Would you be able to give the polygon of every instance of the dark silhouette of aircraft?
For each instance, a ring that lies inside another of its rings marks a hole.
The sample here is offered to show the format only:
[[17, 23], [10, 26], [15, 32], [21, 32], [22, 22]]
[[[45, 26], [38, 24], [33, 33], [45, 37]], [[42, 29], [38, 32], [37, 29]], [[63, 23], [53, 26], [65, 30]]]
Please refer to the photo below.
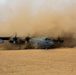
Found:
[[4, 43], [5, 40], [8, 40], [10, 42], [8, 43], [17, 44], [23, 44], [27, 45], [26, 48], [27, 49], [31, 48], [35, 48], [48, 49], [58, 47], [58, 45], [59, 45], [64, 42], [64, 40], [58, 37], [57, 39], [52, 39], [48, 37], [30, 37], [28, 36], [23, 39], [19, 37], [18, 38], [16, 34], [14, 37], [0, 37], [0, 42], [1, 44]]
[[19, 36], [18, 38], [16, 34], [15, 36], [4, 37], [0, 37], [0, 43], [4, 43], [4, 41], [8, 40], [10, 42], [8, 43], [16, 44], [20, 44], [24, 42], [24, 40], [22, 40]]
[[44, 49], [48, 49], [58, 47], [61, 45], [62, 42], [63, 44], [64, 40], [58, 37], [57, 39], [52, 39], [48, 37], [33, 37], [35, 38], [26, 37], [25, 40], [25, 44], [28, 44], [26, 48], [32, 48], [41, 49], [39, 48]]

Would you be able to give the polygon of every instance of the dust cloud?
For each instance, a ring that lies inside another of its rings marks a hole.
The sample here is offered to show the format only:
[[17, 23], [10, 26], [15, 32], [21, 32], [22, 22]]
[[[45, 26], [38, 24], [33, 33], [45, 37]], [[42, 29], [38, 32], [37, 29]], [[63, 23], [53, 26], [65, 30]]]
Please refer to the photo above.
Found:
[[[32, 13], [30, 9], [30, 5], [26, 6], [26, 5], [22, 3], [22, 4], [17, 5], [16, 9], [10, 8], [10, 6], [8, 4], [4, 6], [4, 9], [7, 9], [3, 11], [4, 12], [5, 12], [4, 15], [4, 16], [3, 15], [2, 18], [3, 19], [2, 21], [0, 17], [0, 34], [5, 36], [5, 35], [9, 36], [7, 35], [15, 35], [13, 34], [18, 33], [18, 36], [28, 36], [26, 35], [35, 36], [47, 36], [56, 37], [60, 36], [58, 37], [68, 38], [70, 42], [70, 38], [72, 38], [72, 40], [74, 39], [75, 41], [76, 37], [76, 12], [75, 8], [76, 10], [76, 5], [74, 4], [75, 5], [69, 4], [65, 6], [67, 7], [61, 10], [55, 10], [51, 8], [50, 9], [45, 5], [40, 9], [39, 10], [37, 13], [33, 14]], [[2, 14], [4, 13], [1, 13], [0, 12], [0, 16]], [[6, 18], [4, 17], [5, 16], [6, 16]], [[2, 11], [0, 10], [1, 12], [2, 12]], [[7, 13], [8, 11], [8, 15]], [[74, 44], [75, 46], [75, 43]]]
[[43, 10], [41, 10], [35, 15], [34, 16], [31, 14], [29, 9], [24, 7], [23, 5], [22, 7], [21, 7], [17, 10], [15, 11], [17, 12], [12, 15], [14, 16], [10, 18], [10, 19], [6, 24], [10, 25], [9, 26], [8, 29], [9, 27], [9, 32], [7, 33], [15, 34], [13, 33], [17, 32], [19, 36], [24, 36], [30, 34], [28, 35], [32, 35], [36, 34], [42, 36], [56, 36], [54, 37], [61, 36], [65, 36], [69, 37], [71, 36], [75, 38], [76, 36], [76, 12], [75, 7], [71, 6], [73, 7], [67, 7], [64, 11], [64, 12], [57, 11], [53, 10], [48, 10], [47, 8]]

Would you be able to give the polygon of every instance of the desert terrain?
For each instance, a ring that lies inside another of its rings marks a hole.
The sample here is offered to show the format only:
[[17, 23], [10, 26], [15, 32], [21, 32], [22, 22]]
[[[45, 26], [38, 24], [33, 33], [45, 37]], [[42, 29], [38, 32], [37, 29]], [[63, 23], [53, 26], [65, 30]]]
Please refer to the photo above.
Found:
[[0, 37], [6, 37], [10, 36], [11, 37], [15, 36], [15, 33], [17, 33], [17, 36], [23, 37], [30, 36], [34, 37], [35, 36], [40, 37], [38, 36], [55, 37], [55, 38], [62, 37], [60, 38], [64, 37], [65, 40], [63, 46], [62, 46], [63, 48], [50, 49], [46, 50], [40, 49], [30, 49], [24, 50], [24, 46], [22, 45], [23, 46], [9, 44], [9, 43], [5, 41], [5, 43], [1, 44], [0, 45], [0, 75], [76, 75], [76, 0], [0, 0]]
[[76, 75], [76, 48], [56, 48], [58, 49], [54, 49], [44, 50], [38, 49], [36, 50], [37, 49], [19, 50], [0, 50], [0, 75]]

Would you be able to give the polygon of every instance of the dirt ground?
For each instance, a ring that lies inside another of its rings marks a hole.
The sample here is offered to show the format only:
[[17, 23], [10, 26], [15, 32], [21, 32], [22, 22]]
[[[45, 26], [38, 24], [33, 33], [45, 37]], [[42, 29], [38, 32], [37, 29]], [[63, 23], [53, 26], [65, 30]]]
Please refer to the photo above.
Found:
[[34, 50], [36, 49], [28, 50], [0, 50], [0, 75], [76, 75], [76, 48], [60, 48], [58, 49], [42, 50]]

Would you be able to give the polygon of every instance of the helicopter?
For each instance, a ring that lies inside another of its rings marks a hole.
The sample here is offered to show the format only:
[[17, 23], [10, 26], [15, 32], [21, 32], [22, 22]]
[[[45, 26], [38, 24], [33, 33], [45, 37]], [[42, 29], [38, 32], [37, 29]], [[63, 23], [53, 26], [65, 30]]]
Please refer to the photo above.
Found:
[[10, 36], [6, 37], [8, 36], [4, 37], [0, 37], [0, 44], [5, 43], [3, 42], [7, 41], [12, 44], [20, 44], [24, 43], [24, 40], [21, 39], [21, 37], [18, 37], [17, 34], [16, 32], [14, 36]]
[[42, 49], [47, 49], [59, 47], [64, 41], [64, 40], [58, 37], [57, 39], [53, 39], [49, 37], [38, 37], [30, 38], [32, 37], [27, 37], [23, 40], [25, 40], [25, 44], [27, 44], [27, 47], [25, 48], [29, 48]]
[[9, 41], [9, 43], [19, 45], [19, 44], [27, 46], [24, 48], [27, 49], [47, 49], [59, 47], [64, 41], [64, 40], [59, 37], [57, 39], [53, 39], [49, 37], [44, 36], [46, 37], [31, 37], [27, 36], [23, 38], [19, 37], [18, 38], [16, 34], [15, 36], [11, 37], [13, 36], [5, 37], [0, 37], [0, 44], [4, 43], [5, 40]]

